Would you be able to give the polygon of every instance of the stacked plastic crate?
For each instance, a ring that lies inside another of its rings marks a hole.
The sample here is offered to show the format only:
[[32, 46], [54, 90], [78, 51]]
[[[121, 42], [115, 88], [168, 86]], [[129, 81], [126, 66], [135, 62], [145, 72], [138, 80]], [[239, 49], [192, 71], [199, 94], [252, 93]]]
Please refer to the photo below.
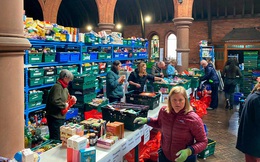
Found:
[[244, 69], [243, 76], [244, 74], [243, 81], [243, 86], [241, 86], [242, 91], [246, 97], [251, 91], [254, 83], [254, 79], [252, 75], [252, 71], [256, 69], [258, 65], [257, 61], [258, 59], [258, 51], [244, 51]]
[[73, 106], [76, 108], [78, 108], [79, 112], [82, 116], [83, 117], [85, 110], [86, 104], [92, 101], [92, 99], [96, 98], [95, 85], [96, 76], [91, 74], [82, 74], [78, 75], [75, 75], [74, 78], [72, 85], [72, 89], [70, 93], [71, 95], [75, 95], [77, 99], [77, 103]]

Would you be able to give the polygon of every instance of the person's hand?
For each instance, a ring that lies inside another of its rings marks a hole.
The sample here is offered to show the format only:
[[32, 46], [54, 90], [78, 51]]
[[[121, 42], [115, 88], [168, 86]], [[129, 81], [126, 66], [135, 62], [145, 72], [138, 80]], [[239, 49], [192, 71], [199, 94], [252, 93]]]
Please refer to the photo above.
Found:
[[140, 84], [136, 84], [136, 87], [139, 88], [142, 86]]
[[122, 84], [125, 80], [125, 75], [122, 75], [118, 80], [118, 82]]
[[71, 96], [71, 100], [73, 105], [77, 102], [77, 98], [75, 96]]
[[65, 108], [68, 108], [69, 104], [67, 103], [65, 103]]
[[164, 77], [164, 74], [162, 73], [159, 74], [161, 75], [159, 76]]
[[167, 82], [163, 79], [161, 79], [161, 82], [165, 83]]
[[73, 101], [77, 102], [77, 98], [76, 97], [72, 95], [71, 98]]
[[148, 121], [148, 119], [143, 117], [139, 117], [135, 118], [135, 119], [133, 123], [142, 124], [146, 124]]
[[188, 157], [189, 156], [193, 153], [192, 152], [190, 148], [185, 148], [187, 149], [180, 150], [176, 155], [176, 156], [180, 156], [174, 160], [177, 162], [184, 162]]

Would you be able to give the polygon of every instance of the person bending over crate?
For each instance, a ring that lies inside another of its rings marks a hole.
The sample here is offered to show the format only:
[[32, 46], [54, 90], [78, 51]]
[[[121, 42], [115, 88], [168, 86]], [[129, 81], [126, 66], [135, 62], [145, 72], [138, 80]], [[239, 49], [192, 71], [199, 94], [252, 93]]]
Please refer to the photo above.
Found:
[[64, 69], [59, 73], [59, 78], [56, 84], [51, 87], [47, 100], [46, 106], [46, 110], [47, 124], [49, 129], [50, 139], [56, 140], [60, 141], [60, 126], [64, 125], [66, 114], [69, 108], [73, 106], [76, 102], [77, 100], [75, 96], [70, 96], [67, 88], [70, 81], [72, 81], [74, 76], [73, 75], [69, 70]]
[[149, 117], [148, 118], [138, 117], [134, 120], [134, 123], [143, 124], [147, 124], [151, 126], [160, 130], [162, 135], [161, 138], [161, 146], [158, 152], [159, 156], [159, 162], [170, 162], [174, 161], [181, 162], [196, 162], [197, 158], [196, 155], [206, 149], [208, 142], [205, 131], [203, 123], [201, 119], [193, 110], [189, 103], [188, 97], [185, 89], [181, 86], [177, 86], [172, 88], [169, 94], [168, 105], [167, 107], [162, 107], [157, 118], [153, 118]]
[[143, 62], [142, 62], [138, 64], [138, 68], [134, 70], [136, 71], [131, 72], [131, 73], [128, 79], [129, 84], [129, 88], [128, 91], [134, 90], [134, 91], [139, 93], [144, 92], [146, 92], [146, 85], [145, 87], [147, 80], [154, 82], [152, 81], [159, 81], [166, 82], [162, 79], [164, 78], [160, 78], [147, 73], [146, 70], [146, 64]]

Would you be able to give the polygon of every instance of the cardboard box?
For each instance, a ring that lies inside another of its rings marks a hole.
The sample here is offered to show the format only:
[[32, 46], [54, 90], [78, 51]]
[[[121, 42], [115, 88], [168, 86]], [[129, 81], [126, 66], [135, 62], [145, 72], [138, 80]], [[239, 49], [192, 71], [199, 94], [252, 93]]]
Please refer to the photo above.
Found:
[[87, 149], [80, 150], [80, 162], [96, 162], [96, 151], [95, 147], [91, 147], [89, 148], [85, 148]]

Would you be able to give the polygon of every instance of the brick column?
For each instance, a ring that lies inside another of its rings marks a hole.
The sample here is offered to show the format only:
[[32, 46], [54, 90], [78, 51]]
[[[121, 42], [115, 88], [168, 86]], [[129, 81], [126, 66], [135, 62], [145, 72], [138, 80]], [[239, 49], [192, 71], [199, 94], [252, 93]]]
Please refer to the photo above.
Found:
[[176, 18], [173, 20], [177, 30], [177, 50], [176, 48], [177, 53], [177, 60], [180, 56], [179, 57], [178, 55], [182, 54], [181, 55], [181, 66], [177, 65], [177, 70], [178, 72], [182, 72], [188, 68], [189, 66], [189, 54], [190, 50], [189, 45], [189, 28], [192, 23], [193, 18], [187, 18], [181, 17], [183, 18]]
[[178, 53], [181, 53], [181, 66], [177, 66], [177, 68], [178, 72], [182, 72], [188, 68], [189, 66], [189, 54], [190, 50], [189, 45], [189, 28], [192, 23], [193, 20], [192, 15], [192, 9], [194, 0], [183, 0], [180, 4], [178, 0], [173, 0], [174, 6], [174, 12], [175, 18], [173, 19], [175, 27], [176, 27], [177, 31], [177, 59], [178, 57]]
[[98, 25], [100, 30], [104, 30], [108, 32], [112, 32], [110, 31], [113, 30], [115, 25], [114, 22], [114, 11], [116, 4], [117, 0], [96, 0], [97, 8], [98, 8], [99, 18], [99, 23]]
[[44, 21], [48, 21], [52, 23], [56, 23], [57, 21], [57, 16], [60, 5], [62, 0], [38, 0], [38, 2], [39, 2], [42, 9]]
[[1, 81], [0, 86], [0, 156], [11, 158], [13, 157], [15, 153], [23, 149], [24, 147], [24, 59], [23, 61], [24, 54], [24, 50], [30, 47], [29, 41], [23, 37], [23, 1], [11, 0], [6, 1], [1, 1], [0, 9], [3, 14], [0, 15], [0, 70]]

